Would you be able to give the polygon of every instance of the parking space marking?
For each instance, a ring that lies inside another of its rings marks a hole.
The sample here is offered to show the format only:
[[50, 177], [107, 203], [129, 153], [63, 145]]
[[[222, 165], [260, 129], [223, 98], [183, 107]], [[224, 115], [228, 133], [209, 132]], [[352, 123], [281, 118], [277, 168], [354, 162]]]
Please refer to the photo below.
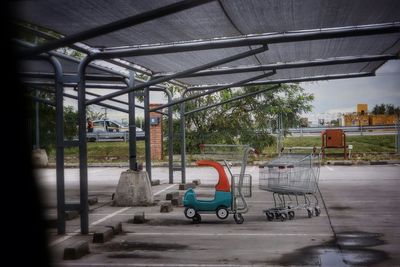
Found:
[[[108, 219], [113, 217], [118, 214], [126, 211], [132, 207], [125, 207], [113, 213], [108, 215], [103, 218], [96, 221], [90, 224], [90, 226], [93, 226], [98, 224]], [[76, 235], [80, 232], [80, 229], [78, 229], [72, 232], [72, 233], [62, 237], [50, 243], [50, 246], [54, 246]]]
[[[113, 217], [130, 209], [132, 207], [125, 207], [113, 213], [109, 214], [103, 218], [96, 221], [90, 224], [90, 226], [93, 226], [103, 222]], [[66, 240], [67, 240], [72, 237], [77, 235], [80, 231], [80, 229], [78, 229], [67, 235], [57, 239], [50, 243], [50, 246], [54, 246], [59, 244]], [[173, 184], [169, 186], [153, 194], [153, 195], [157, 195], [175, 186], [175, 184]]]
[[173, 184], [169, 186], [153, 194], [153, 196], [157, 195], [171, 188], [177, 184]]
[[334, 171], [334, 169], [326, 165], [324, 165], [325, 167], [326, 168], [330, 171]]
[[234, 237], [241, 236], [265, 236], [269, 237], [274, 236], [319, 236], [324, 237], [329, 236], [333, 236], [333, 234], [327, 233], [309, 233], [311, 234], [305, 233], [213, 233], [209, 232], [205, 233], [194, 232], [190, 233], [186, 233], [182, 232], [178, 233], [169, 232], [171, 233], [161, 232], [157, 233], [157, 232], [145, 232], [141, 233], [127, 233], [127, 235], [136, 236], [236, 236]]
[[[65, 262], [61, 262], [56, 265], [59, 266], [82, 266], [80, 267], [87, 266], [87, 267], [94, 266], [98, 266], [105, 267], [103, 266], [130, 267], [145, 267], [143, 266], [150, 267], [228, 267], [226, 266], [233, 267], [239, 267], [243, 266], [242, 264], [238, 265], [230, 264], [180, 264], [167, 264], [139, 263], [108, 263], [106, 264], [93, 262], [95, 263], [81, 263]], [[250, 266], [257, 267], [266, 266], [264, 265], [253, 265], [253, 264]]]
[[400, 164], [393, 164], [396, 166], [400, 167]]

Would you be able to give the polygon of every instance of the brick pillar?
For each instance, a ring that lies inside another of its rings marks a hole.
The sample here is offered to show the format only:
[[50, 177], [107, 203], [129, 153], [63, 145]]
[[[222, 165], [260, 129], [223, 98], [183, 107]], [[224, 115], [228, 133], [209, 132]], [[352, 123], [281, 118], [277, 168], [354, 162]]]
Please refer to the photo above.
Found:
[[[163, 142], [162, 121], [162, 114], [161, 114], [154, 112], [150, 112], [150, 133], [151, 159], [154, 160], [162, 160], [163, 158]], [[149, 105], [150, 109], [160, 106], [162, 104], [151, 104]]]

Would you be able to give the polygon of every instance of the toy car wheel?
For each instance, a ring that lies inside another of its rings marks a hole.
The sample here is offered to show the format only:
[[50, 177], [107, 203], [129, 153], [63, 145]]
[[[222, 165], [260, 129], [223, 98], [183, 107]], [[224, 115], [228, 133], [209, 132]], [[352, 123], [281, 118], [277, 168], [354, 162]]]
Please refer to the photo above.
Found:
[[194, 218], [196, 214], [196, 210], [193, 208], [189, 207], [185, 209], [184, 213], [187, 218], [190, 219]]
[[241, 213], [235, 213], [234, 215], [234, 219], [237, 224], [242, 224], [244, 222], [244, 218]]
[[229, 214], [228, 210], [224, 207], [220, 207], [216, 210], [216, 214], [218, 218], [222, 220], [227, 218]]
[[193, 221], [193, 223], [200, 223], [201, 222], [201, 218], [200, 214], [196, 213], [192, 219]]

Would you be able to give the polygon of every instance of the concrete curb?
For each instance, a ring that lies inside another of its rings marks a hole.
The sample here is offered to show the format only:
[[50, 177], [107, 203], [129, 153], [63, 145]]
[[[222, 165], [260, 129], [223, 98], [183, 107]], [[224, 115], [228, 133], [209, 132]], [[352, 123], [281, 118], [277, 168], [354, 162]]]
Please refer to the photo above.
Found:
[[97, 230], [93, 235], [93, 243], [102, 243], [106, 242], [111, 239], [113, 238], [114, 234], [113, 229], [109, 227], [104, 227], [104, 228]]
[[90, 253], [89, 249], [89, 245], [87, 241], [78, 241], [64, 248], [64, 252], [63, 259], [66, 260], [75, 260], [80, 258]]

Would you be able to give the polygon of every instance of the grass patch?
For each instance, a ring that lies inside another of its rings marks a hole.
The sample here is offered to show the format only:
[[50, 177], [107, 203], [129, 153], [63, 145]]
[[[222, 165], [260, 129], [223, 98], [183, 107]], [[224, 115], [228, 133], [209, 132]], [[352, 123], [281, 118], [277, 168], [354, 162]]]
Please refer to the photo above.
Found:
[[[384, 135], [380, 136], [346, 136], [347, 145], [353, 145], [352, 156], [353, 159], [368, 160], [377, 160], [382, 159], [399, 158], [393, 155], [395, 151], [395, 135]], [[88, 154], [88, 163], [103, 162], [123, 162], [129, 160], [129, 146], [128, 142], [87, 142]], [[284, 141], [284, 146], [287, 147], [299, 146], [304, 147], [320, 147], [322, 142], [320, 137], [308, 137], [286, 137]], [[75, 147], [65, 149], [65, 162], [75, 163], [79, 161], [79, 149]], [[343, 159], [343, 149], [327, 149], [327, 159]], [[262, 156], [259, 160], [265, 160], [276, 156], [276, 144], [265, 149]], [[139, 161], [145, 161], [145, 154], [144, 141], [137, 141], [137, 155]], [[50, 162], [55, 162], [55, 149], [48, 152]], [[194, 156], [188, 154], [188, 160], [194, 159]]]

